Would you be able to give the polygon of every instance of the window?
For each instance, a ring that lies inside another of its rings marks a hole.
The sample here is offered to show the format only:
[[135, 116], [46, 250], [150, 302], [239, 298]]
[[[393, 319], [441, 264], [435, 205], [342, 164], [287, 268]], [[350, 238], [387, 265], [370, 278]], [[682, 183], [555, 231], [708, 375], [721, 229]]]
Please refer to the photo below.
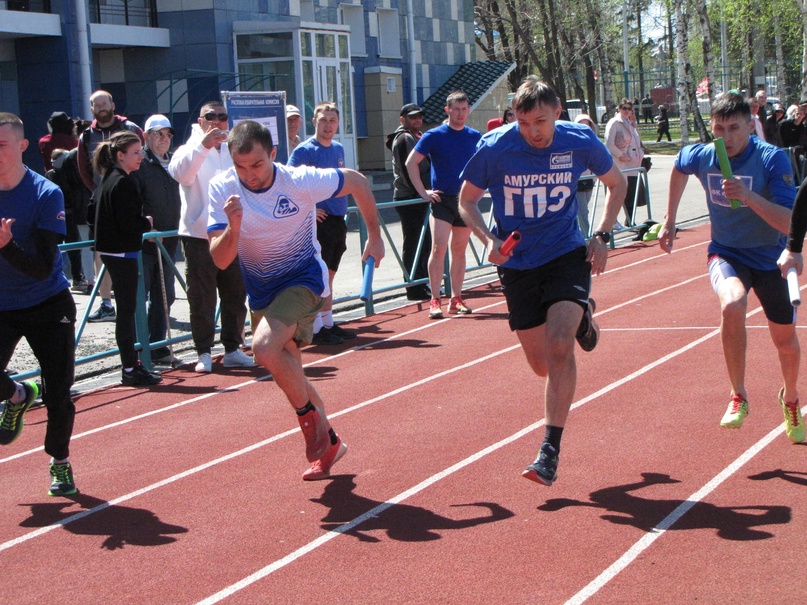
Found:
[[366, 55], [365, 27], [364, 26], [364, 9], [362, 5], [342, 4], [340, 6], [341, 23], [350, 26], [351, 30], [350, 37], [350, 44], [352, 55]]
[[400, 26], [399, 14], [397, 10], [383, 9], [377, 9], [378, 21], [378, 33], [379, 55], [383, 57], [401, 57], [400, 31], [399, 24]]

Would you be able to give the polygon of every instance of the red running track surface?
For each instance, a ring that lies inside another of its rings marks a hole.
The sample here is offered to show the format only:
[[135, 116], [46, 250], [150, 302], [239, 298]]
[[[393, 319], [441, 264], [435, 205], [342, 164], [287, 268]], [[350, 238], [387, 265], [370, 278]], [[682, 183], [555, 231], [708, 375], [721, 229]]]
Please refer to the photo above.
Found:
[[741, 431], [719, 429], [729, 392], [718, 329], [718, 307], [706, 274], [707, 225], [680, 232], [673, 255], [665, 255], [653, 244], [636, 244], [612, 251], [608, 271], [593, 281], [602, 341], [592, 353], [577, 352], [578, 390], [564, 436], [558, 480], [550, 489], [524, 480], [519, 474], [533, 459], [543, 435], [543, 381], [531, 373], [506, 322], [506, 307], [495, 283], [467, 293], [474, 315], [429, 322], [426, 305], [413, 305], [353, 323], [360, 337], [345, 347], [307, 348], [303, 355], [307, 373], [324, 398], [333, 424], [350, 448], [328, 481], [303, 482], [304, 444], [289, 404], [262, 368], [198, 375], [186, 367], [166, 373], [162, 385], [149, 389], [113, 387], [80, 393], [72, 457], [80, 493], [70, 498], [47, 498], [47, 460], [42, 451], [45, 410], [30, 410], [22, 438], [0, 452], [2, 603], [205, 603], [451, 604], [492, 603], [770, 603], [805, 598], [799, 578], [807, 529], [807, 448], [788, 442], [775, 396], [781, 384], [777, 358], [755, 297], [749, 303], [748, 386], [751, 412]]

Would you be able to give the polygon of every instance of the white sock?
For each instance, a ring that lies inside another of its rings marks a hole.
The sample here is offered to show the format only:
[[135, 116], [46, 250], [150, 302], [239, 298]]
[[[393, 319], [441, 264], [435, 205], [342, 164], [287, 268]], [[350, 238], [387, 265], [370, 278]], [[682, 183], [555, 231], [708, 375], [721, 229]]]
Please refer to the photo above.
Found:
[[322, 323], [325, 328], [332, 328], [334, 324], [333, 314], [332, 310], [328, 310], [320, 313]]
[[320, 332], [323, 327], [323, 322], [321, 314], [317, 314], [314, 321], [313, 326], [313, 333], [316, 334]]
[[10, 397], [9, 401], [15, 404], [23, 402], [27, 396], [27, 391], [22, 383], [15, 382], [16, 389], [14, 394]]
[[64, 464], [69, 462], [69, 458], [68, 458], [61, 460], [55, 460], [52, 456], [51, 460], [51, 464]]

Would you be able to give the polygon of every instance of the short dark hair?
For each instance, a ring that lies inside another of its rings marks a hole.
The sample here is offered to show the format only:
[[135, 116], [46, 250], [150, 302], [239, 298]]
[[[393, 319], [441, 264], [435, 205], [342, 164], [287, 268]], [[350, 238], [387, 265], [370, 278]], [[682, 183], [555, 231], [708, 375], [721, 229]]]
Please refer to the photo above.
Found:
[[458, 89], [451, 92], [447, 97], [446, 102], [446, 106], [449, 107], [455, 102], [466, 102], [470, 104], [469, 98], [466, 92], [460, 89]]
[[200, 109], [199, 115], [202, 116], [208, 112], [206, 111], [215, 107], [224, 107], [223, 101], [221, 100], [212, 99], [204, 102]]
[[528, 113], [532, 111], [539, 105], [548, 105], [552, 107], [559, 107], [559, 100], [556, 93], [552, 87], [545, 83], [540, 81], [537, 76], [531, 75], [524, 80], [517, 90], [513, 99], [512, 107], [515, 112], [522, 113]]
[[711, 117], [725, 119], [736, 116], [742, 116], [750, 120], [751, 118], [751, 111], [749, 103], [741, 94], [728, 91], [720, 94], [716, 97], [711, 106]]
[[261, 124], [255, 121], [248, 120], [237, 123], [230, 132], [227, 141], [228, 149], [231, 155], [249, 153], [253, 148], [256, 143], [261, 146], [270, 154], [274, 147], [270, 131]]
[[19, 134], [21, 138], [24, 138], [24, 126], [22, 120], [15, 114], [8, 112], [0, 112], [0, 126], [9, 125]]
[[338, 107], [335, 102], [331, 101], [325, 101], [320, 103], [315, 107], [314, 112], [314, 118], [316, 119], [318, 115], [327, 111], [332, 111], [339, 115], [339, 111]]

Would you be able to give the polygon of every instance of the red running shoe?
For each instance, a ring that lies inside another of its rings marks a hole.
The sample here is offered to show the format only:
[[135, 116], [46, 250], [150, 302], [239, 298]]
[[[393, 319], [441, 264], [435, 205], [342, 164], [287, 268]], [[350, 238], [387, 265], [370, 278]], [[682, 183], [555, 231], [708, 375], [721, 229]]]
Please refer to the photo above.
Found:
[[298, 416], [299, 423], [306, 442], [306, 456], [309, 462], [313, 462], [317, 461], [324, 456], [330, 446], [330, 437], [325, 424], [318, 409], [314, 409], [302, 416]]
[[328, 450], [322, 458], [318, 460], [307, 470], [303, 474], [303, 481], [311, 481], [323, 479], [330, 477], [330, 470], [335, 463], [343, 457], [347, 450], [346, 444], [337, 435], [337, 443], [330, 446]]

